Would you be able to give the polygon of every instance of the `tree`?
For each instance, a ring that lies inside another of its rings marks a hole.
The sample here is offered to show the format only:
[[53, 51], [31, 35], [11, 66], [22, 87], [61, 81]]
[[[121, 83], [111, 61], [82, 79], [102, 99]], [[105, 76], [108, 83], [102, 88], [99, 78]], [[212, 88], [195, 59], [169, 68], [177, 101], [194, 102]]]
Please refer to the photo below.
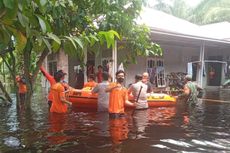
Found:
[[[2, 83], [5, 82], [6, 82], [6, 77], [7, 73], [5, 68], [4, 63], [2, 59], [0, 59], [0, 75], [1, 73], [0, 78], [0, 88], [1, 90], [8, 102], [12, 102], [12, 100], [5, 88], [4, 84]], [[1, 81], [2, 79], [3, 81], [4, 82]]]
[[168, 14], [170, 14], [177, 17], [184, 19], [187, 19], [189, 17], [191, 10], [191, 9], [186, 3], [184, 0], [172, 0], [172, 3], [171, 4], [166, 2], [163, 0], [157, 0], [157, 2], [153, 7], [154, 9], [162, 11]]
[[191, 13], [191, 15], [189, 19], [192, 22], [198, 24], [204, 24], [220, 22], [225, 21], [230, 21], [230, 1], [228, 0], [218, 0], [220, 1], [212, 0], [203, 0]]
[[[21, 67], [22, 72], [25, 76], [28, 89], [26, 104], [27, 108], [30, 108], [31, 97], [33, 96], [34, 85], [40, 66], [47, 55], [51, 52], [56, 52], [63, 48], [65, 52], [71, 56], [76, 56], [79, 60], [83, 62], [84, 56], [83, 48], [90, 46], [101, 45], [105, 42], [107, 42], [107, 47], [113, 46], [115, 39], [119, 39], [120, 37], [117, 32], [124, 38], [128, 38], [130, 36], [127, 32], [131, 28], [135, 27], [134, 20], [139, 14], [143, 1], [135, 0], [114, 0], [96, 1], [90, 0], [86, 1], [76, 0], [27, 0], [0, 0], [0, 50], [2, 59], [5, 59], [7, 55], [11, 60], [7, 65], [14, 82], [16, 83], [15, 79], [17, 72], [16, 66]], [[154, 49], [152, 44], [148, 44], [150, 49]], [[145, 41], [150, 43], [147, 34]], [[2, 52], [2, 50], [8, 50], [8, 52]]]
[[230, 21], [230, 1], [228, 0], [203, 0], [194, 8], [192, 8], [187, 5], [186, 4], [184, 0], [173, 0], [171, 4], [167, 3], [163, 0], [157, 0], [157, 4], [152, 7], [156, 9], [175, 16], [189, 21], [196, 24], [202, 24], [200, 25], [206, 24], [219, 22], [226, 21]]

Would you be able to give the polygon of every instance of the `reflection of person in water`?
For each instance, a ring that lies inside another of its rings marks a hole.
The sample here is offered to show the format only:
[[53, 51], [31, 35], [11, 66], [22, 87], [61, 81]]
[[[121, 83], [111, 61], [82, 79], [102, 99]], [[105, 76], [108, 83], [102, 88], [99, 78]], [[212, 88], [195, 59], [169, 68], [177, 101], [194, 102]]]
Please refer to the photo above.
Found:
[[49, 135], [48, 140], [49, 140], [51, 144], [61, 144], [68, 140], [68, 136], [63, 133], [63, 132], [65, 129], [66, 116], [67, 117], [65, 114], [57, 113], [50, 113], [49, 116], [49, 121], [50, 125], [49, 130]]
[[136, 139], [143, 137], [143, 136], [145, 133], [145, 129], [148, 123], [148, 121], [149, 111], [147, 110], [135, 110], [135, 112], [133, 114], [133, 122], [135, 129], [136, 133], [135, 138], [138, 138]]
[[110, 135], [108, 128], [109, 128], [109, 117], [107, 113], [108, 112], [99, 112], [101, 113], [96, 113], [95, 117], [97, 118], [93, 119], [98, 122], [95, 122], [95, 126], [98, 130], [96, 131], [98, 132], [94, 134], [105, 137], [109, 137]]
[[112, 141], [114, 144], [118, 144], [122, 143], [122, 141], [126, 140], [128, 138], [128, 134], [129, 130], [128, 129], [128, 125], [127, 118], [123, 117], [122, 118], [110, 119], [109, 121], [110, 129], [110, 133]]
[[129, 130], [128, 127], [128, 123], [127, 118], [123, 117], [122, 118], [118, 118], [112, 119], [109, 120], [109, 127], [110, 125], [109, 129], [112, 142], [112, 148], [111, 148], [113, 153], [116, 152], [116, 153], [121, 152], [121, 148], [122, 150], [120, 143], [121, 145], [122, 141], [126, 140], [128, 138], [128, 134]]

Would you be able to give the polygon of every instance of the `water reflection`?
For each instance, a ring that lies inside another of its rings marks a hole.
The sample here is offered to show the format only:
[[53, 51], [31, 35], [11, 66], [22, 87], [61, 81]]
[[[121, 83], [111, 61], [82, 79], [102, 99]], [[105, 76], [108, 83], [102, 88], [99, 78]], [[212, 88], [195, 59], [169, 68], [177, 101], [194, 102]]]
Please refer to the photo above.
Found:
[[149, 123], [149, 115], [150, 111], [148, 109], [146, 110], [135, 110], [132, 117], [134, 118], [132, 118], [133, 120], [133, 128], [135, 128], [134, 132], [135, 134], [134, 140], [135, 139], [140, 139], [145, 138], [145, 130]]
[[110, 134], [108, 128], [109, 130], [109, 116], [107, 112], [98, 112], [100, 113], [96, 113], [95, 120], [96, 121], [97, 121], [95, 124], [96, 129], [97, 127], [97, 134], [100, 136], [104, 137], [108, 137]]
[[173, 118], [176, 113], [176, 108], [174, 107], [161, 107], [157, 108], [153, 108], [149, 109], [150, 111], [148, 117], [149, 121], [153, 122], [153, 124], [155, 124], [165, 126], [169, 126], [173, 123], [171, 123], [172, 116]]
[[[109, 153], [133, 153], [166, 152], [208, 152], [213, 153], [226, 152], [230, 152], [230, 104], [226, 103], [215, 103], [201, 100], [196, 106], [190, 108], [182, 102], [178, 102], [177, 106], [173, 107], [167, 107], [151, 108], [147, 110], [137, 110], [139, 111], [128, 110], [125, 118], [115, 119], [109, 119], [108, 113], [98, 113], [94, 111], [86, 111], [71, 109], [66, 115], [56, 114], [52, 114], [48, 112], [46, 101], [38, 98], [33, 104], [31, 112], [16, 112], [16, 105], [14, 104], [8, 108], [0, 108], [2, 113], [0, 117], [0, 137], [2, 140], [0, 147], [1, 152], [68, 152]], [[212, 91], [205, 94], [206, 98], [228, 100], [230, 97], [229, 91]]]
[[122, 141], [126, 140], [127, 138], [128, 140], [128, 135], [129, 131], [128, 126], [128, 122], [126, 117], [121, 117], [123, 118], [110, 119], [109, 122], [109, 127], [110, 135], [112, 143], [111, 152], [114, 153], [120, 153], [122, 151], [122, 147], [121, 145]]
[[52, 145], [55, 144], [59, 144], [63, 143], [68, 140], [69, 136], [64, 133], [66, 124], [66, 118], [67, 118], [66, 114], [50, 113], [49, 116], [49, 122], [50, 126], [48, 130], [49, 132], [49, 136], [47, 138]]

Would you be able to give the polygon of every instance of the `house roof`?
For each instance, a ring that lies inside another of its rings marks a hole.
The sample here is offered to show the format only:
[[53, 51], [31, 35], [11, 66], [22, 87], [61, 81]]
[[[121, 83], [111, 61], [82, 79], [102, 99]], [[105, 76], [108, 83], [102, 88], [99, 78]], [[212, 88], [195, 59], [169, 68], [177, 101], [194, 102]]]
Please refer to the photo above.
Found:
[[209, 37], [213, 37], [214, 38], [228, 40], [230, 41], [230, 23], [228, 22], [222, 22], [218, 23], [211, 24], [200, 26], [201, 31], [203, 31], [203, 34]]
[[150, 27], [151, 31], [154, 32], [165, 34], [175, 35], [177, 36], [190, 37], [193, 39], [197, 39], [202, 40], [219, 42], [226, 43], [230, 44], [230, 30], [228, 30], [230, 26], [230, 23], [226, 22], [223, 22], [219, 23], [200, 26], [187, 21], [176, 17], [165, 13], [163, 12], [148, 8], [144, 8], [142, 12], [141, 13], [140, 18], [136, 21], [140, 24], [144, 24]]
[[179, 33], [186, 34], [190, 34], [194, 35], [194, 29], [196, 33], [197, 29], [198, 31], [199, 26], [182, 19], [176, 17], [165, 13], [163, 12], [148, 8], [145, 8], [141, 13], [140, 18], [138, 21], [138, 23], [142, 24], [146, 24], [148, 26], [152, 29], [162, 30], [166, 31]]

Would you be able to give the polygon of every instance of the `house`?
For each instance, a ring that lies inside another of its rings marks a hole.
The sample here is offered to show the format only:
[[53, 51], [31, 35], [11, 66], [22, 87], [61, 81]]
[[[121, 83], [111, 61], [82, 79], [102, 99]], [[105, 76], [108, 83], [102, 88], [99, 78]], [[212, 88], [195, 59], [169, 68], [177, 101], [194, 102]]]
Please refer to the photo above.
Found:
[[[226, 77], [229, 73], [230, 53], [229, 55], [230, 47], [230, 32], [228, 29], [230, 23], [226, 22], [219, 23], [201, 26], [196, 25], [184, 20], [175, 17], [162, 12], [151, 9], [144, 9], [140, 23], [145, 23], [151, 28], [151, 32], [152, 40], [160, 44], [163, 50], [163, 56], [165, 75], [169, 74], [171, 72], [185, 72], [191, 74], [196, 81], [203, 87], [219, 87], [224, 82]], [[214, 71], [214, 76], [209, 75]], [[149, 20], [150, 17], [154, 20]], [[146, 65], [147, 69], [149, 67]]]
[[[135, 74], [140, 74], [146, 71], [150, 73], [151, 78], [150, 80], [158, 87], [162, 87], [166, 86], [166, 76], [172, 72], [184, 72], [192, 75], [194, 80], [195, 80], [203, 87], [220, 87], [221, 85], [229, 74], [230, 62], [230, 30], [228, 30], [230, 23], [226, 22], [219, 23], [201, 26], [197, 25], [162, 12], [151, 9], [144, 9], [141, 15], [140, 19], [136, 20], [141, 24], [145, 24], [150, 27], [152, 41], [158, 43], [163, 50], [163, 57], [137, 57], [137, 64], [130, 64], [125, 69], [127, 75], [126, 80], [126, 85], [133, 83]], [[75, 59], [68, 57], [62, 51], [61, 53], [49, 55], [45, 64], [51, 73], [52, 72], [58, 69], [62, 69], [68, 73], [68, 80], [70, 85], [74, 86], [75, 82], [76, 74], [79, 68], [79, 62]], [[121, 49], [117, 49], [121, 45], [117, 43], [114, 49], [104, 49], [100, 54], [96, 56], [88, 53], [85, 61], [87, 61], [87, 65], [94, 69], [99, 65], [106, 67], [108, 62], [112, 62], [112, 75], [114, 75], [119, 65], [122, 61], [125, 51]]]

